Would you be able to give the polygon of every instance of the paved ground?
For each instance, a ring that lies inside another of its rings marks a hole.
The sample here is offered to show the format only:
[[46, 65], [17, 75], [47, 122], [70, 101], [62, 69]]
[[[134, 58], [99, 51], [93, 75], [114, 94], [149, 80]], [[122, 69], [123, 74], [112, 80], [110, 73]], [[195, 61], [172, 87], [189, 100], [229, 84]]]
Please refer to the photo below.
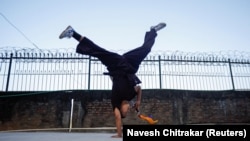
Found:
[[114, 135], [114, 133], [89, 133], [71, 132], [0, 132], [0, 141], [122, 141], [122, 138], [111, 138], [112, 135]]

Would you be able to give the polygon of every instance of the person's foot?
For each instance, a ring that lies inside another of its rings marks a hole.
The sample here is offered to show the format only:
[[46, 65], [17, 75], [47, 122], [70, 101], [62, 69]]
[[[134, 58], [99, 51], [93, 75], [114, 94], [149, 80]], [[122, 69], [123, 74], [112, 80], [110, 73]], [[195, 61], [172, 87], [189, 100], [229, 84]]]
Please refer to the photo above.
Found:
[[74, 29], [70, 26], [69, 26], [60, 34], [59, 39], [61, 39], [67, 37], [65, 38], [70, 38], [74, 35], [73, 34]]
[[151, 29], [154, 29], [156, 32], [164, 28], [165, 26], [166, 28], [166, 23], [160, 23], [154, 26], [151, 26]]

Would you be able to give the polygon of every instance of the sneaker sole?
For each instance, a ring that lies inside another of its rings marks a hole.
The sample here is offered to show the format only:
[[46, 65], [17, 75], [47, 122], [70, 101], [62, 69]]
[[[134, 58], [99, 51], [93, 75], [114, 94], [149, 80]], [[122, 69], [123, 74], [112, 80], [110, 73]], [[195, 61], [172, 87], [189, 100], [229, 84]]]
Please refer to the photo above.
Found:
[[166, 27], [166, 23], [161, 23], [156, 26], [157, 30], [158, 31]]
[[66, 33], [69, 28], [71, 28], [71, 26], [69, 26], [60, 34], [59, 39], [65, 38], [64, 37], [65, 32]]

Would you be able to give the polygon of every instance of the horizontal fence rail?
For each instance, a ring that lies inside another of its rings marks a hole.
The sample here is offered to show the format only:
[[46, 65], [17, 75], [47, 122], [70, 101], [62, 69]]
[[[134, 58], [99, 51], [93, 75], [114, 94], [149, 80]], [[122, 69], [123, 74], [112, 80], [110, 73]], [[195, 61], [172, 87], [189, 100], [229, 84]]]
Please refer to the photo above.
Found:
[[[14, 48], [2, 48], [0, 54], [0, 87], [1, 91], [45, 91], [68, 90], [102, 90], [111, 89], [112, 83], [110, 79], [107, 75], [103, 75], [103, 72], [107, 72], [106, 67], [96, 58], [85, 55], [78, 54], [71, 50], [62, 49], [53, 51], [49, 50], [20, 49]], [[143, 89], [172, 89], [195, 90], [250, 90], [250, 54], [245, 52], [230, 51], [226, 52], [208, 53], [190, 53], [175, 51], [166, 51], [161, 53], [153, 52], [142, 62], [137, 74], [141, 80]]]

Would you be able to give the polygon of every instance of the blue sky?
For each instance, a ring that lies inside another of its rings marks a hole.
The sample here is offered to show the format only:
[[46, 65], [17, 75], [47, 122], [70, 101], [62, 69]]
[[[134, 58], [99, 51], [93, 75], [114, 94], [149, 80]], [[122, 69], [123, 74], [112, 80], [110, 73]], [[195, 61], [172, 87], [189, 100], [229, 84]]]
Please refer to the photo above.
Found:
[[[62, 48], [75, 48], [77, 42], [72, 39], [66, 39], [60, 40], [57, 36], [70, 24], [76, 31], [92, 40], [97, 44], [107, 49], [119, 51], [120, 50], [126, 51], [142, 45], [144, 34], [151, 26], [163, 22], [167, 22], [167, 28], [158, 32], [158, 36], [152, 51], [173, 51], [196, 52], [242, 51], [243, 52], [249, 52], [250, 46], [250, 0], [153, 0], [128, 0], [124, 1], [112, 0], [108, 0], [104, 1], [100, 0], [0, 0], [0, 28], [1, 34], [0, 43], [0, 47], [11, 46], [9, 47], [35, 48], [32, 42], [41, 49], [47, 49], [54, 50]], [[13, 27], [2, 15], [3, 15], [15, 26], [28, 37], [29, 41]]]

